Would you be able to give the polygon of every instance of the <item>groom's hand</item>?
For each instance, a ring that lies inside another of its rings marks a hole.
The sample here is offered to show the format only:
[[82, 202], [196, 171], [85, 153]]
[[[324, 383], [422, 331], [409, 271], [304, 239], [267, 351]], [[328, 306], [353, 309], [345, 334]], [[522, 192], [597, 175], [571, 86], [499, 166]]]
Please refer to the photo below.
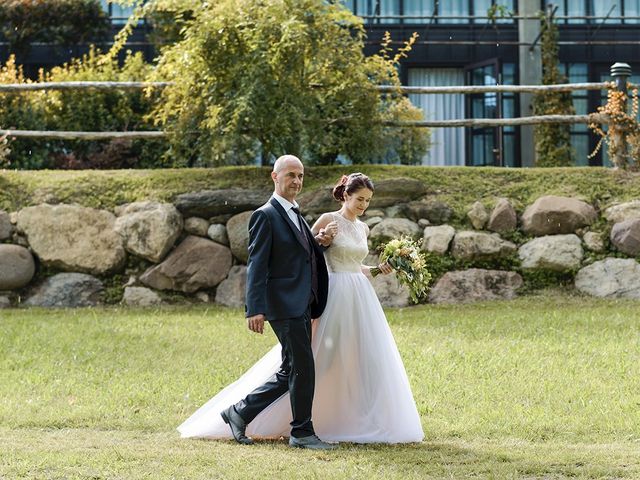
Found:
[[256, 333], [263, 334], [264, 327], [265, 315], [261, 314], [258, 314], [247, 318], [247, 322], [248, 328], [252, 331]]

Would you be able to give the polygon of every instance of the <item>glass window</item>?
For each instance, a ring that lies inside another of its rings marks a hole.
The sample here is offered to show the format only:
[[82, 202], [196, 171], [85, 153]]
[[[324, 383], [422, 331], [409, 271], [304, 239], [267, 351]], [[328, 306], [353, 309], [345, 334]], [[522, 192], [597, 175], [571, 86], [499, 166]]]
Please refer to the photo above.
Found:
[[[636, 17], [640, 16], [640, 0], [624, 0], [623, 4], [624, 10], [624, 17]], [[632, 24], [636, 24], [640, 23], [640, 19], [628, 19], [630, 20], [625, 19], [624, 23]]]
[[[476, 0], [472, 3], [474, 11], [473, 14], [478, 17], [486, 17], [489, 10], [494, 4], [500, 7], [504, 7], [509, 12], [515, 14], [516, 12], [513, 0]], [[502, 13], [498, 10], [496, 23], [512, 23], [515, 21], [505, 14], [505, 18], [500, 18]], [[489, 19], [485, 18], [474, 19], [474, 23], [489, 23]]]
[[602, 18], [593, 19], [593, 23], [598, 24], [604, 23], [607, 24], [617, 23], [621, 23], [621, 21], [617, 19], [611, 19], [603, 20], [609, 15], [615, 17], [620, 17], [622, 14], [620, 7], [619, 2], [612, 4], [610, 2], [596, 1], [598, 0], [592, 2], [593, 16]]
[[399, 23], [400, 19], [384, 18], [384, 17], [400, 15], [400, 0], [357, 0], [356, 7], [357, 15], [374, 18], [365, 18], [366, 23]]
[[[559, 8], [556, 11], [556, 16], [587, 16], [586, 0], [556, 0], [548, 3]], [[563, 19], [558, 22], [563, 23], [575, 24], [586, 23], [586, 19]]]
[[355, 13], [354, 7], [355, 8], [354, 0], [341, 0], [341, 2], [346, 8]]
[[405, 23], [429, 23], [431, 16], [435, 14], [434, 0], [404, 0], [404, 6], [403, 4], [404, 11], [403, 13], [405, 17], [424, 17], [422, 18], [409, 18], [405, 20]]
[[[446, 0], [438, 3], [438, 14], [440, 17], [455, 16], [469, 16], [468, 0]], [[455, 24], [464, 23], [469, 23], [469, 19], [464, 19], [440, 18], [439, 23]]]

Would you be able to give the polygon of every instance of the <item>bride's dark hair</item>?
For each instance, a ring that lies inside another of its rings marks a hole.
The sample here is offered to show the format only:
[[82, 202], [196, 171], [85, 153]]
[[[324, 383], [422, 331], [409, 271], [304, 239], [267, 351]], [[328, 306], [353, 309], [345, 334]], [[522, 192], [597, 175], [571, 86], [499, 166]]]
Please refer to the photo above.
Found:
[[364, 188], [374, 192], [374, 186], [372, 181], [366, 175], [359, 173], [353, 173], [349, 175], [343, 175], [340, 180], [333, 189], [332, 194], [335, 199], [340, 202], [344, 201], [344, 193], [352, 194], [359, 190]]

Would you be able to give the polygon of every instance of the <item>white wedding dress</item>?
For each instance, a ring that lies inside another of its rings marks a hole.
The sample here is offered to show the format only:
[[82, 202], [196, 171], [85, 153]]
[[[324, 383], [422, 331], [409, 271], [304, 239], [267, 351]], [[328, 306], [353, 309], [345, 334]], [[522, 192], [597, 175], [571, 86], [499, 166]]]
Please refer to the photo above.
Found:
[[[329, 288], [327, 305], [321, 317], [313, 321], [312, 348], [315, 360], [316, 380], [312, 417], [316, 433], [322, 440], [364, 443], [391, 443], [420, 442], [424, 436], [420, 420], [403, 364], [382, 308], [370, 282], [361, 270], [361, 265], [368, 252], [365, 224], [358, 220], [351, 222], [335, 212], [333, 216], [339, 225], [339, 232], [325, 254], [329, 272]], [[281, 362], [281, 348], [279, 343], [235, 382], [224, 389], [199, 409], [178, 428], [182, 436], [221, 439], [232, 438], [230, 430], [219, 415], [222, 410], [237, 402], [263, 383], [277, 371]], [[260, 413], [247, 427], [247, 435], [256, 438], [289, 437], [291, 416], [289, 395], [285, 394]]]

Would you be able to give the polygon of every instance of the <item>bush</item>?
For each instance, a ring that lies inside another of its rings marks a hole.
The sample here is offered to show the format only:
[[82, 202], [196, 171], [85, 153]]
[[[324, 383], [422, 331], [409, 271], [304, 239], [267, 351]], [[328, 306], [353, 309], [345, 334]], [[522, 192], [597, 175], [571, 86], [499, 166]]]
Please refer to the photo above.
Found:
[[[151, 109], [156, 93], [122, 89], [105, 91], [73, 90], [19, 93], [0, 96], [0, 126], [20, 129], [85, 131], [127, 131], [155, 129], [145, 117]], [[163, 155], [168, 148], [163, 140], [148, 140], [74, 141], [18, 139], [12, 142], [9, 158], [12, 168], [25, 169], [58, 168], [65, 169], [96, 168], [151, 168], [172, 166], [163, 162]], [[94, 48], [88, 54], [60, 67], [55, 67], [49, 73], [41, 72], [39, 80], [45, 82], [80, 81], [144, 81], [152, 67], [143, 60], [142, 54], [127, 54], [121, 67], [117, 60], [104, 59]], [[27, 83], [12, 57], [1, 72], [0, 81], [6, 83]]]

